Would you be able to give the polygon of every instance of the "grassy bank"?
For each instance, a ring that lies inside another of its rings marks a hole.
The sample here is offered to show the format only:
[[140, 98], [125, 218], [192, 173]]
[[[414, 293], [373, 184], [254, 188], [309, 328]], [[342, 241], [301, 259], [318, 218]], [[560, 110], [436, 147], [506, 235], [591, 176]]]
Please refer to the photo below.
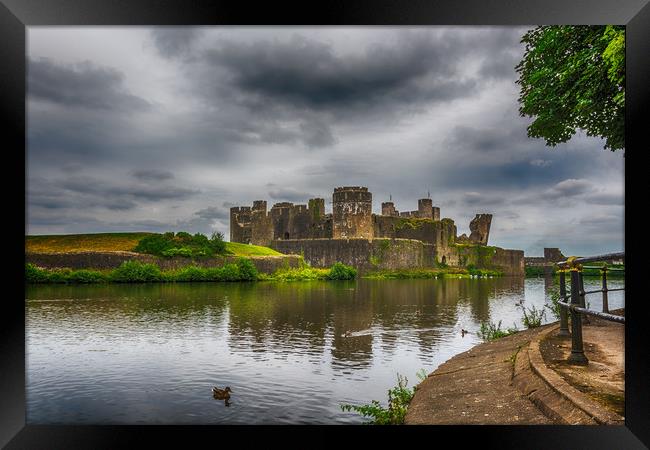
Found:
[[[88, 234], [54, 235], [25, 236], [25, 248], [27, 252], [42, 253], [73, 253], [93, 251], [98, 252], [123, 251], [135, 251], [139, 244], [144, 238], [158, 235], [155, 233], [140, 232], [142, 233], [106, 233]], [[276, 256], [282, 254], [270, 248], [246, 244], [225, 242], [225, 254], [244, 257], [249, 256]]]
[[292, 268], [281, 269], [270, 275], [259, 273], [253, 263], [248, 258], [241, 258], [235, 263], [226, 264], [222, 267], [214, 268], [204, 268], [192, 265], [173, 270], [161, 270], [156, 264], [145, 264], [138, 261], [126, 261], [118, 268], [111, 270], [103, 270], [43, 269], [29, 263], [25, 266], [25, 279], [27, 283], [74, 284], [103, 283], [113, 282], [118, 283], [165, 282], [225, 282], [248, 281], [290, 281], [313, 280], [348, 280], [356, 278], [356, 272], [354, 268], [337, 263], [328, 269], [314, 269], [310, 267]]
[[485, 277], [498, 277], [504, 274], [498, 271], [485, 269], [446, 267], [447, 268], [421, 269], [410, 269], [388, 270], [370, 272], [363, 275], [363, 278], [372, 279], [423, 279], [446, 278], [462, 278]]
[[[545, 268], [537, 266], [525, 266], [525, 277], [541, 277], [545, 276]], [[625, 267], [622, 265], [617, 265], [615, 266], [607, 266], [612, 269], [607, 272], [607, 278], [625, 278]], [[588, 268], [583, 269], [584, 276], [595, 277], [600, 277], [602, 272], [599, 268]], [[553, 276], [559, 276], [559, 274], [556, 267], [552, 267], [551, 270]], [[602, 266], [602, 263], [590, 263], [589, 266]]]

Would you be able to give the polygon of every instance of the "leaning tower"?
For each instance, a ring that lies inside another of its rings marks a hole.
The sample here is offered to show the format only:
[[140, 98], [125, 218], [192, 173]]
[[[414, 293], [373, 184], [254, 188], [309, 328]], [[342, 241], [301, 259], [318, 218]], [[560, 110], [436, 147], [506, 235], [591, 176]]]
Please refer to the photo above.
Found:
[[372, 216], [372, 194], [368, 191], [367, 187], [338, 187], [334, 189], [333, 198], [333, 238], [337, 239], [356, 238], [361, 238], [372, 239], [374, 235]]

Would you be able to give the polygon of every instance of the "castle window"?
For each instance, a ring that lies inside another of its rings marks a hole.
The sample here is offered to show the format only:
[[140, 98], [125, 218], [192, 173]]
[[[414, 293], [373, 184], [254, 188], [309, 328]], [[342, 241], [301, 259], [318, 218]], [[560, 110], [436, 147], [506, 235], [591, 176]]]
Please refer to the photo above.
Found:
[[289, 232], [285, 232], [284, 235], [284, 239], [289, 239]]

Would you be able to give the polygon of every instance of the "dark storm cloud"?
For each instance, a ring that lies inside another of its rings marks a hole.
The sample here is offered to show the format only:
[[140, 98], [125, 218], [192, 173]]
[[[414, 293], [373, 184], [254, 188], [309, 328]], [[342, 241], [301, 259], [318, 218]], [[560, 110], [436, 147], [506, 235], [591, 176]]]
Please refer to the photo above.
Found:
[[195, 27], [159, 27], [152, 30], [151, 34], [158, 52], [163, 56], [171, 58], [177, 57], [191, 52], [192, 44], [197, 40], [200, 35], [200, 30]]
[[296, 107], [323, 110], [345, 108], [361, 105], [369, 106], [381, 100], [404, 102], [444, 101], [471, 94], [476, 87], [476, 81], [463, 81], [457, 77], [457, 64], [461, 55], [448, 51], [448, 44], [436, 45], [427, 33], [401, 33], [396, 45], [376, 43], [367, 47], [363, 53], [349, 55], [339, 55], [328, 44], [296, 35], [290, 41], [224, 42], [218, 47], [206, 51], [205, 60], [215, 67], [228, 69], [231, 79], [230, 83], [244, 93], [257, 95], [261, 104], [267, 99], [273, 99]]
[[146, 180], [157, 181], [170, 179], [174, 178], [174, 174], [169, 171], [154, 169], [139, 169], [131, 172], [131, 175], [136, 178], [142, 180]]
[[198, 190], [171, 185], [131, 184], [123, 184], [111, 183], [94, 179], [94, 178], [78, 176], [80, 177], [71, 177], [57, 182], [58, 185], [64, 189], [85, 194], [101, 195], [106, 197], [129, 198], [136, 200], [158, 201], [165, 200], [183, 199], [199, 192]]
[[196, 211], [194, 214], [203, 219], [230, 219], [230, 213], [229, 209], [222, 208], [214, 206], [206, 208]]
[[122, 111], [141, 110], [149, 107], [149, 102], [128, 92], [124, 85], [124, 75], [119, 71], [113, 68], [98, 66], [91, 62], [87, 61], [69, 65], [55, 62], [45, 58], [30, 59], [28, 64], [27, 93], [32, 98], [60, 104], [66, 106], [83, 107], [93, 109], [116, 110]]
[[28, 206], [52, 210], [102, 208], [115, 211], [135, 210], [142, 202], [157, 202], [171, 200], [185, 199], [199, 192], [198, 190], [163, 184], [149, 185], [109, 182], [86, 176], [73, 176], [63, 179], [50, 180], [43, 178], [30, 179], [30, 185], [34, 187], [27, 190]]

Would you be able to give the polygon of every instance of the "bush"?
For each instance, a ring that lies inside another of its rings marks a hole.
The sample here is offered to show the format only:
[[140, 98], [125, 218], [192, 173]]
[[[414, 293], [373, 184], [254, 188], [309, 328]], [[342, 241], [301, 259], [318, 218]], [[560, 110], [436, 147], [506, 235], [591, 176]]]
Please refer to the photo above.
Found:
[[545, 316], [545, 312], [544, 309], [537, 310], [534, 305], [529, 310], [522, 305], [523, 316], [522, 321], [527, 328], [535, 328], [541, 326], [543, 320]]
[[244, 258], [239, 258], [237, 263], [237, 267], [239, 272], [239, 279], [245, 281], [254, 281], [257, 279], [258, 273], [257, 269], [250, 259]]
[[170, 248], [162, 252], [161, 255], [167, 257], [179, 256], [188, 257], [192, 257], [193, 255], [192, 249], [191, 249], [187, 247], [183, 247], [179, 248]]
[[175, 272], [173, 279], [175, 281], [207, 281], [207, 270], [196, 266], [187, 266]]
[[408, 382], [407, 378], [397, 373], [398, 385], [388, 390], [388, 408], [383, 408], [378, 400], [372, 400], [370, 404], [359, 406], [346, 404], [341, 406], [342, 411], [348, 411], [353, 410], [365, 417], [374, 419], [369, 424], [386, 425], [396, 425], [403, 424], [408, 407], [415, 393], [415, 388], [411, 389], [406, 387]]
[[238, 281], [240, 278], [239, 270], [239, 266], [236, 264], [229, 263], [231, 264], [226, 264], [220, 269], [218, 281]]
[[48, 281], [48, 273], [44, 270], [39, 268], [30, 262], [25, 265], [25, 281], [29, 283], [40, 283]]
[[154, 264], [144, 264], [138, 261], [127, 261], [123, 263], [116, 269], [111, 272], [110, 279], [116, 282], [141, 282], [164, 281], [159, 267]]
[[213, 233], [212, 238], [208, 239], [205, 235], [198, 233], [193, 235], [182, 231], [177, 233], [169, 232], [162, 234], [156, 234], [147, 236], [141, 240], [133, 251], [159, 256], [168, 257], [180, 256], [187, 257], [210, 257], [216, 254], [227, 254], [226, 244], [223, 240], [223, 233]]
[[358, 272], [353, 267], [347, 266], [337, 261], [330, 269], [327, 278], [331, 280], [351, 280], [355, 278]]
[[106, 276], [100, 272], [96, 271], [86, 270], [79, 270], [75, 271], [72, 271], [67, 278], [67, 281], [71, 283], [93, 283], [102, 282], [106, 280]]
[[485, 322], [485, 321], [481, 323], [480, 328], [478, 332], [478, 336], [487, 341], [493, 340], [510, 335], [518, 331], [516, 325], [512, 328], [505, 330], [501, 330], [501, 325], [502, 321], [499, 321], [496, 325], [491, 322]]

